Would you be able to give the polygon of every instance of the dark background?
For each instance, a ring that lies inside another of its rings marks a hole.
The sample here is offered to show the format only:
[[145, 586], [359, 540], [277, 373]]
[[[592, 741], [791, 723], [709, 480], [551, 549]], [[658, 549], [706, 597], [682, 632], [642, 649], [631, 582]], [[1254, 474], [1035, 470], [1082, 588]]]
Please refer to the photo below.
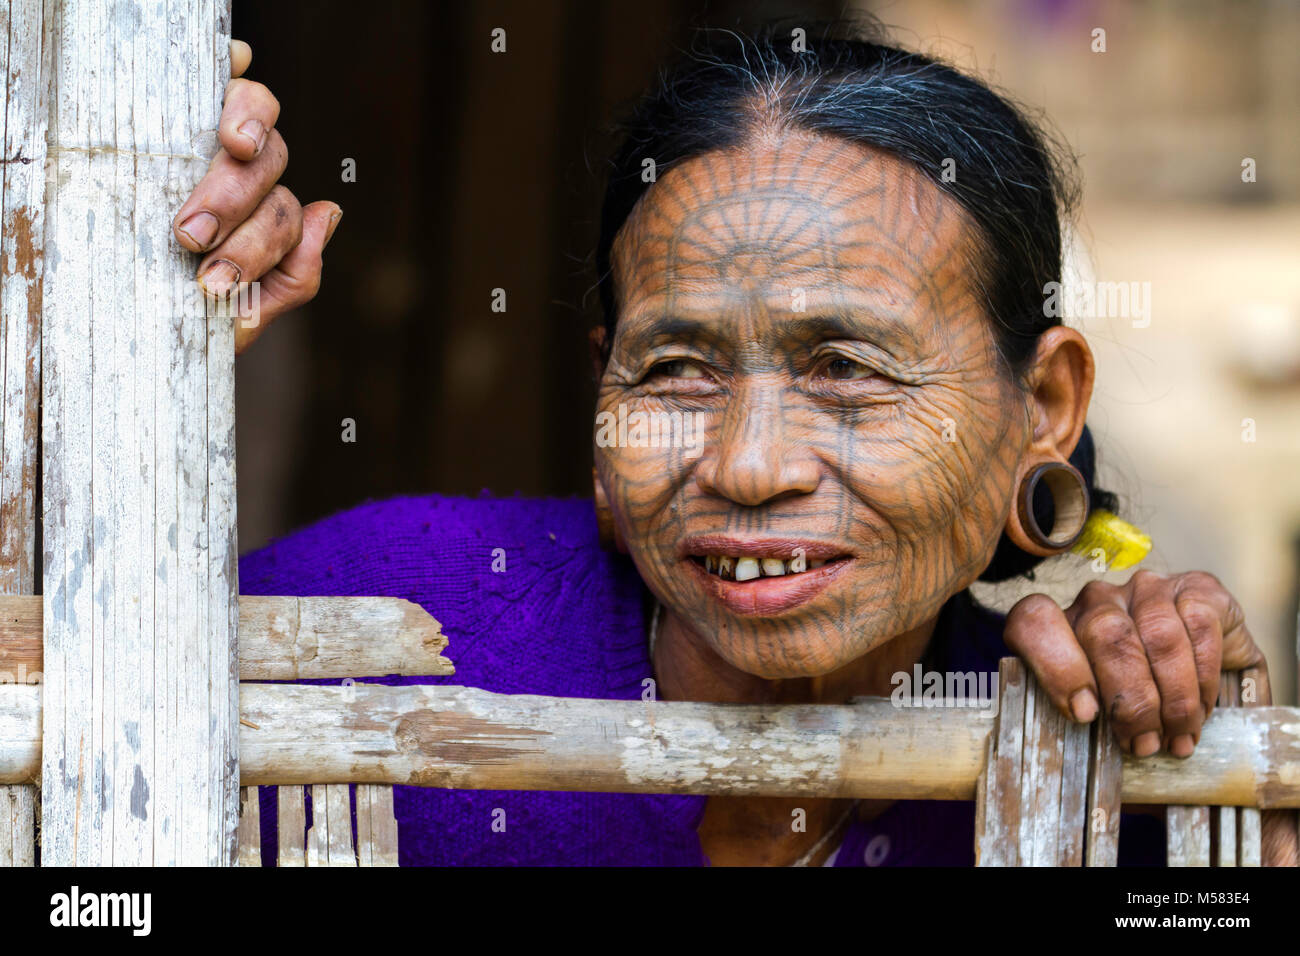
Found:
[[[406, 493], [590, 494], [594, 388], [585, 331], [598, 315], [592, 259], [610, 121], [654, 76], [656, 66], [699, 25], [741, 26], [770, 15], [834, 16], [836, 3], [690, 2], [659, 0], [606, 4], [568, 0], [457, 3], [373, 2], [266, 3], [234, 0], [233, 35], [250, 43], [255, 54], [247, 77], [269, 85], [283, 107], [278, 127], [290, 148], [284, 183], [304, 203], [327, 198], [340, 204], [345, 214], [328, 249], [321, 293], [311, 306], [283, 318], [238, 362], [239, 541], [244, 552], [319, 517], [371, 498]], [[506, 289], [507, 312], [490, 311], [492, 289]], [[506, 29], [506, 53], [489, 50], [494, 27]], [[344, 158], [356, 160], [356, 183], [341, 182]], [[356, 443], [341, 441], [344, 418], [356, 420]]]

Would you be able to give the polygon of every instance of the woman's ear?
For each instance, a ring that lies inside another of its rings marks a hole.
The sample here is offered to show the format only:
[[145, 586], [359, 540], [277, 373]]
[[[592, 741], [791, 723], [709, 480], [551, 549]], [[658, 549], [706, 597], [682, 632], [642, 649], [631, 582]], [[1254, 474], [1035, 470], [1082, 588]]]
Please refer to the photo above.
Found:
[[598, 326], [591, 329], [588, 336], [589, 352], [595, 380], [598, 384], [603, 375], [606, 360], [605, 357], [606, 329], [602, 326]]
[[618, 530], [608, 499], [597, 468], [593, 466], [592, 473], [593, 481], [594, 503], [600, 545], [607, 550], [625, 554], [629, 553], [625, 540]]
[[1053, 326], [1039, 337], [1036, 356], [1028, 377], [1032, 438], [1026, 455], [1025, 472], [1046, 461], [1067, 462], [1082, 434], [1094, 384], [1095, 364], [1091, 350], [1081, 333], [1065, 326]]
[[[1027, 376], [1028, 392], [1026, 406], [1030, 418], [1031, 438], [1018, 468], [1013, 499], [1004, 530], [1011, 542], [1022, 551], [1045, 557], [1059, 552], [1063, 547], [1043, 539], [1044, 532], [1034, 524], [1032, 499], [1035, 483], [1043, 479], [1056, 500], [1057, 520], [1071, 514], [1078, 524], [1087, 519], [1087, 489], [1080, 475], [1068, 462], [1083, 432], [1096, 369], [1090, 349], [1080, 332], [1058, 325], [1040, 335], [1034, 362]], [[1064, 464], [1067, 468], [1044, 468]]]

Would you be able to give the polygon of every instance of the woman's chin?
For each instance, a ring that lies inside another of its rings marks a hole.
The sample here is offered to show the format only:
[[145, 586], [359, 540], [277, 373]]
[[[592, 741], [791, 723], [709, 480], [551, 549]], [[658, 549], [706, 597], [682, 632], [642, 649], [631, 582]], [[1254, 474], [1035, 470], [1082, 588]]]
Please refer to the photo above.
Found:
[[715, 652], [728, 664], [740, 671], [761, 678], [775, 680], [820, 677], [834, 672], [848, 665], [863, 655], [867, 650], [838, 642], [830, 645], [822, 634], [807, 634], [789, 633], [769, 639], [751, 632], [732, 636], [721, 635], [714, 647]]

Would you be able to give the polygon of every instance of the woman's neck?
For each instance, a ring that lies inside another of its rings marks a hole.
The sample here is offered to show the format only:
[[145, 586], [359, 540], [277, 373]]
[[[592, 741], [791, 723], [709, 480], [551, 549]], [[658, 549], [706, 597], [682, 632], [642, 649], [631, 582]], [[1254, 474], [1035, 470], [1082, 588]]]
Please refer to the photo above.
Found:
[[662, 609], [652, 663], [657, 683], [657, 697], [666, 700], [736, 703], [811, 703], [838, 704], [860, 696], [890, 696], [893, 686], [893, 676], [900, 672], [910, 673], [923, 654], [933, 634], [938, 617], [885, 642], [867, 654], [830, 673], [821, 676], [780, 679], [763, 678], [738, 670], [720, 657], [705, 640], [670, 609]]

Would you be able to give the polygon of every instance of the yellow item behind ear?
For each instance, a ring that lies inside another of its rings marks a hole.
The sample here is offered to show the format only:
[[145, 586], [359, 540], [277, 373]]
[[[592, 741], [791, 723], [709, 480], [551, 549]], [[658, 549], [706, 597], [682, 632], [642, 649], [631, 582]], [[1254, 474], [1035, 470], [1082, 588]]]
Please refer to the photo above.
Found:
[[1107, 510], [1097, 508], [1089, 517], [1077, 541], [1071, 548], [1072, 552], [1088, 559], [1102, 557], [1111, 571], [1125, 570], [1139, 563], [1151, 551], [1152, 541], [1149, 535]]

